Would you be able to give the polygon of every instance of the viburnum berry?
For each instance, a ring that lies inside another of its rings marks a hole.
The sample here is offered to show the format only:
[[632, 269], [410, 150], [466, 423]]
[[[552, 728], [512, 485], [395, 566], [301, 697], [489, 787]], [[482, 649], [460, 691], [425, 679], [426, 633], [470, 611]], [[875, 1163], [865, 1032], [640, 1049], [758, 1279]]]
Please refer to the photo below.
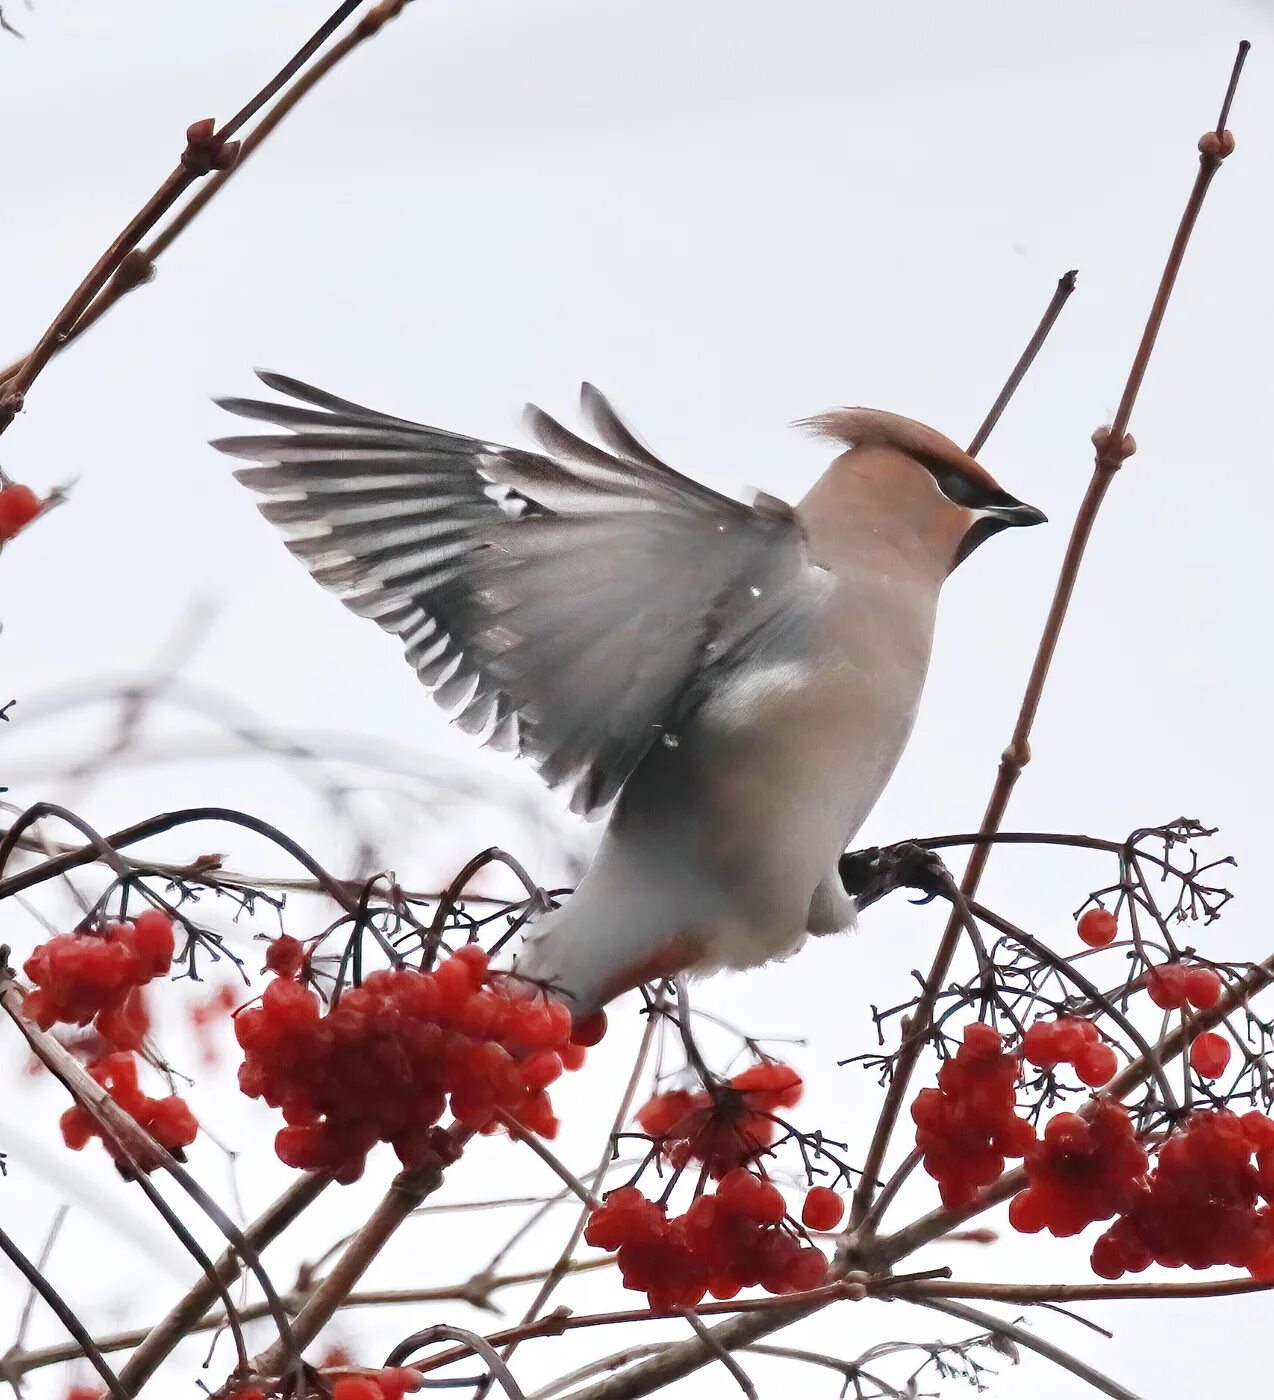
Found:
[[802, 1209], [801, 1222], [809, 1229], [820, 1231], [830, 1231], [838, 1225], [844, 1214], [845, 1206], [843, 1199], [834, 1191], [826, 1187], [814, 1186], [807, 1193]]
[[270, 942], [265, 955], [265, 969], [284, 977], [295, 977], [302, 967], [306, 953], [305, 945], [299, 940], [287, 934], [282, 934]]
[[142, 988], [134, 987], [128, 993], [124, 1000], [99, 1012], [95, 1021], [96, 1029], [102, 1037], [117, 1049], [126, 1050], [139, 1050], [150, 1027], [150, 1016]]
[[1009, 1223], [1020, 1232], [1035, 1233], [1044, 1228], [1058, 1237], [1074, 1235], [1093, 1222], [1108, 1219], [1127, 1204], [1148, 1167], [1148, 1158], [1137, 1140], [1128, 1110], [1116, 1102], [1102, 1098], [1095, 1104], [1089, 1119], [1065, 1111], [1051, 1118], [1042, 1137], [1026, 1154], [1024, 1165], [1029, 1185], [1010, 1203]]
[[423, 1383], [420, 1373], [410, 1368], [395, 1367], [373, 1372], [335, 1376], [332, 1386], [332, 1400], [402, 1400], [402, 1395], [419, 1389]]
[[1074, 1061], [1074, 1067], [1078, 1077], [1087, 1087], [1098, 1088], [1104, 1086], [1114, 1077], [1118, 1067], [1118, 1058], [1116, 1053], [1110, 1046], [1098, 1043], [1086, 1047]]
[[600, 1042], [606, 1033], [608, 1026], [608, 1020], [605, 1010], [598, 1010], [574, 1021], [571, 1034], [571, 1044], [583, 1048], [590, 1048]]
[[1229, 1041], [1223, 1036], [1215, 1032], [1204, 1032], [1195, 1037], [1189, 1050], [1189, 1061], [1192, 1068], [1203, 1078], [1214, 1079], [1223, 1074], [1229, 1063], [1231, 1056], [1231, 1047]]
[[145, 980], [168, 974], [175, 951], [175, 937], [171, 919], [163, 911], [151, 909], [144, 912], [137, 917], [132, 926], [132, 940], [136, 955]]
[[1186, 998], [1192, 1007], [1202, 1010], [1213, 1008], [1220, 999], [1223, 989], [1223, 984], [1218, 974], [1211, 969], [1200, 967], [1191, 967], [1184, 978]]
[[0, 489], [0, 544], [7, 542], [41, 513], [43, 507], [38, 495], [28, 486], [15, 483]]
[[[88, 1072], [135, 1121], [169, 1152], [180, 1154], [181, 1150], [193, 1142], [198, 1132], [198, 1124], [185, 1101], [175, 1094], [156, 1101], [140, 1090], [136, 1057], [127, 1051], [116, 1051], [88, 1067]], [[63, 1112], [60, 1125], [64, 1141], [71, 1150], [81, 1150], [93, 1136], [99, 1136], [116, 1162], [122, 1166], [128, 1165], [128, 1160], [111, 1139], [103, 1134], [97, 1122], [78, 1104]], [[153, 1164], [138, 1164], [147, 1170], [153, 1169]]]
[[1077, 931], [1081, 940], [1090, 947], [1097, 948], [1108, 946], [1116, 937], [1118, 930], [1118, 920], [1114, 914], [1102, 907], [1098, 906], [1089, 909], [1082, 914], [1077, 923]]
[[692, 1160], [702, 1162], [713, 1177], [721, 1177], [734, 1168], [754, 1160], [773, 1142], [777, 1129], [774, 1113], [797, 1104], [803, 1090], [802, 1080], [794, 1069], [778, 1062], [762, 1062], [735, 1075], [728, 1083], [697, 1091], [674, 1090], [653, 1096], [636, 1115], [642, 1129], [658, 1140], [664, 1157], [678, 1167]]
[[959, 1052], [940, 1069], [937, 1088], [922, 1089], [911, 1106], [911, 1115], [917, 1127], [916, 1143], [922, 1154], [925, 1170], [937, 1181], [943, 1202], [949, 1209], [972, 1203], [980, 1189], [991, 1184], [1003, 1171], [1006, 1158], [1023, 1156], [1036, 1138], [1030, 1124], [1016, 1115], [1016, 1087], [1022, 1070], [1019, 1056], [1008, 1053], [998, 1032], [989, 1025], [976, 1022], [966, 1026]]
[[[560, 1127], [546, 1090], [568, 1063], [577, 1068], [585, 1052], [569, 1043], [573, 1025], [568, 1007], [509, 986], [489, 969], [486, 953], [469, 944], [426, 973], [407, 967], [373, 972], [324, 1012], [315, 994], [287, 975], [268, 982], [259, 1006], [242, 1009], [235, 1017], [236, 1034], [245, 1056], [238, 1075], [241, 1091], [280, 1109], [286, 1122], [274, 1142], [278, 1157], [292, 1167], [330, 1172], [339, 1182], [357, 1180], [373, 1145], [389, 1142], [405, 1166], [417, 1169], [449, 1154], [452, 1139], [437, 1125], [447, 1107], [459, 1122], [481, 1132], [497, 1131], [504, 1113], [529, 1132], [552, 1138]], [[300, 968], [291, 947], [278, 961]]]

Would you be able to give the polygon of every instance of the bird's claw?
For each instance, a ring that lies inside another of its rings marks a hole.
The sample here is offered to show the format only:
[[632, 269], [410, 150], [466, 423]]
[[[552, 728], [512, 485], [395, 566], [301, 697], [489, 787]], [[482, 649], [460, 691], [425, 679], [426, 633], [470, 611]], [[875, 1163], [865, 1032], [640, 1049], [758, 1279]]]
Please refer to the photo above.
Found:
[[910, 902], [921, 904], [927, 903], [950, 887], [951, 876], [940, 856], [930, 849], [911, 842], [901, 842], [885, 848], [874, 847], [842, 855], [838, 865], [839, 876], [847, 892], [856, 899], [860, 911], [900, 887], [921, 891], [922, 898]]

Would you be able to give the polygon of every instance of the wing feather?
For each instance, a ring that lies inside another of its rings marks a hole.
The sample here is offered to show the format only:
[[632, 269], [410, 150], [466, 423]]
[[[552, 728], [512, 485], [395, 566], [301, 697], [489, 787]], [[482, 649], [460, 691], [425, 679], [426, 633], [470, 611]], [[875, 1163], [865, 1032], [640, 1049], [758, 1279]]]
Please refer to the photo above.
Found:
[[713, 673], [761, 643], [795, 645], [820, 590], [792, 513], [769, 499], [751, 508], [676, 472], [644, 446], [591, 384], [582, 389], [583, 413], [605, 448], [584, 440], [532, 406], [526, 420], [545, 453], [523, 451], [385, 415], [283, 375], [258, 373], [285, 401], [221, 399], [226, 410], [273, 430], [221, 439], [214, 446], [252, 464], [234, 472], [319, 583], [401, 640], [408, 663], [462, 729], [530, 757], [549, 784], [572, 784], [575, 810], [593, 812], [612, 801], [646, 751], [697, 702]]

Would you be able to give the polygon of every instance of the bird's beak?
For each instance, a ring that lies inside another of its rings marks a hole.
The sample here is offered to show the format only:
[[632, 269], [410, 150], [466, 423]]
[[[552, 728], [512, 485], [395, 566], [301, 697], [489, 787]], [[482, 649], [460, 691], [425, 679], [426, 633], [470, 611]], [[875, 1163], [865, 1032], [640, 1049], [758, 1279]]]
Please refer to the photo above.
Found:
[[1007, 503], [986, 508], [984, 513], [988, 517], [1002, 522], [1006, 526], [1031, 526], [1047, 522], [1047, 516], [1038, 508], [1022, 502], [1012, 500]]

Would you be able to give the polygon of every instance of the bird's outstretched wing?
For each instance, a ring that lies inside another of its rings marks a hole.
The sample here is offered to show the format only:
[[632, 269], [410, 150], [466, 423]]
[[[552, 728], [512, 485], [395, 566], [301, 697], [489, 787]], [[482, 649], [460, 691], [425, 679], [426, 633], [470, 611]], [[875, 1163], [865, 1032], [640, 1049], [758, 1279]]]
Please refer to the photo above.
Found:
[[597, 390], [584, 385], [583, 411], [606, 450], [580, 439], [533, 406], [526, 420], [548, 455], [517, 450], [380, 414], [278, 374], [259, 377], [290, 401], [219, 400], [224, 409], [288, 432], [224, 438], [213, 445], [261, 464], [236, 471], [237, 479], [267, 499], [260, 506], [316, 580], [403, 641], [408, 661], [462, 728], [529, 757], [549, 784], [573, 783], [575, 810], [589, 812], [609, 804], [651, 744], [682, 722], [704, 692], [706, 680], [760, 648], [770, 652], [795, 643], [821, 590], [790, 509], [764, 496], [750, 507], [692, 481], [661, 462], [628, 430]]

